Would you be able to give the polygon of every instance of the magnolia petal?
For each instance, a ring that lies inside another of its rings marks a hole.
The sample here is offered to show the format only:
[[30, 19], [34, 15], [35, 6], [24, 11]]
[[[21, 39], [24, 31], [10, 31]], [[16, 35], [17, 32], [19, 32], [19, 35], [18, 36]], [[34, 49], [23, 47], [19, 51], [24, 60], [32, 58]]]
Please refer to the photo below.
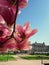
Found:
[[0, 0], [0, 5], [6, 6], [10, 4], [6, 1], [8, 0]]
[[11, 33], [11, 29], [7, 26], [4, 24], [0, 23], [0, 31], [2, 31], [3, 32], [2, 37], [5, 37], [10, 35]]
[[23, 28], [24, 32], [27, 31], [28, 28], [30, 24], [31, 23], [27, 22], [25, 23]]
[[39, 30], [35, 29], [33, 30], [28, 33], [27, 32], [26, 38], [28, 38], [32, 36], [36, 33], [37, 33], [37, 31]]
[[5, 24], [5, 21], [1, 15], [0, 16], [0, 24]]
[[23, 33], [23, 29], [22, 26], [17, 24], [16, 27], [16, 31], [18, 31], [18, 33], [22, 34]]
[[23, 50], [29, 50], [33, 47], [29, 45], [32, 43], [29, 41], [27, 41], [25, 46], [24, 46]]
[[11, 25], [15, 22], [14, 21], [15, 16], [11, 8], [6, 7], [4, 6], [0, 6], [0, 14], [4, 19], [7, 24], [7, 25]]
[[6, 45], [7, 49], [11, 49], [15, 48], [15, 44], [16, 46], [15, 42], [16, 43], [14, 39], [12, 37], [11, 39], [7, 41], [5, 47]]
[[16, 33], [15, 32], [14, 36], [17, 41], [21, 41], [22, 40], [18, 34]]
[[16, 45], [16, 49], [21, 50], [23, 49], [27, 40], [26, 38], [25, 40], [19, 43], [17, 41]]
[[28, 0], [19, 0], [19, 7], [21, 8], [25, 8], [27, 6]]
[[25, 40], [21, 42], [19, 48], [20, 46], [19, 50], [23, 50], [26, 44], [27, 40], [26, 38]]

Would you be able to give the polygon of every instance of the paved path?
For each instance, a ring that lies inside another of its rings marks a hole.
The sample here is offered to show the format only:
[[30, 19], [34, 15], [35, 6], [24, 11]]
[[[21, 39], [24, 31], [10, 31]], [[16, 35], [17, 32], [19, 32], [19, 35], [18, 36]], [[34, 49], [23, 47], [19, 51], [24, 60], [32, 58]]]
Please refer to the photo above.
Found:
[[[14, 61], [2, 62], [0, 62], [0, 65], [43, 65], [45, 64], [41, 64], [41, 60], [25, 60], [18, 57], [20, 56], [15, 56], [13, 57], [18, 58]], [[44, 60], [44, 63], [49, 63], [49, 60]]]
[[16, 61], [12, 61], [4, 62], [0, 62], [0, 65], [42, 65], [41, 62], [42, 61], [37, 60], [39, 61], [33, 60], [34, 61], [22, 60], [18, 60]]

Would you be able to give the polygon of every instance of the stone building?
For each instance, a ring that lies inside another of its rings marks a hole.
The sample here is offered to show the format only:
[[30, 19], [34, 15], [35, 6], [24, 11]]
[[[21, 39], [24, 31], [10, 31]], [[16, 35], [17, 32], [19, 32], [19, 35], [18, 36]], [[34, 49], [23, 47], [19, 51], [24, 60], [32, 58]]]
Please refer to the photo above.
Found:
[[30, 52], [29, 53], [33, 54], [37, 53], [41, 53], [39, 54], [44, 53], [42, 54], [46, 53], [49, 53], [49, 46], [45, 45], [44, 41], [43, 43], [38, 43], [36, 42], [30, 45], [31, 47], [32, 45], [32, 49], [28, 51]]

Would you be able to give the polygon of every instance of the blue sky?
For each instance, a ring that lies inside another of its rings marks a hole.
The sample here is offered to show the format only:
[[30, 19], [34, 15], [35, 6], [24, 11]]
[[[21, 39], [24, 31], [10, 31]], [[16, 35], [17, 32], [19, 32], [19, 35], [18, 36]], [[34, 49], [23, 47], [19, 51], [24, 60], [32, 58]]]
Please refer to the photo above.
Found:
[[46, 42], [44, 43], [49, 45], [49, 0], [29, 0], [28, 4], [26, 8], [21, 10], [21, 14], [18, 16], [17, 21], [18, 24], [24, 25], [25, 22], [29, 21], [30, 23], [30, 25], [32, 29], [37, 28], [38, 29], [38, 33], [37, 33], [28, 40], [31, 40], [32, 43], [36, 41], [41, 43]]

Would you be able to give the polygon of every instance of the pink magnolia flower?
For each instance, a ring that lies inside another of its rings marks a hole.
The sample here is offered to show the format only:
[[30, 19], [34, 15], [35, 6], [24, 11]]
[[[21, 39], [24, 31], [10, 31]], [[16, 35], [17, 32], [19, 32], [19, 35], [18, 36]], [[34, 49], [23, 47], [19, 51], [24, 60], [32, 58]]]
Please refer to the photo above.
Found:
[[29, 21], [28, 23], [27, 21], [23, 27], [20, 25], [16, 25], [16, 29], [17, 35], [20, 35], [18, 37], [22, 38], [20, 39], [22, 40], [27, 39], [34, 35], [37, 31], [37, 29], [34, 29], [32, 30], [29, 25]]
[[14, 34], [14, 38], [11, 38], [11, 39], [7, 41], [6, 46], [5, 48], [12, 49], [23, 50], [27, 50], [31, 48], [29, 45], [31, 43], [28, 41], [28, 37], [29, 38], [37, 32], [37, 29], [34, 29], [32, 30], [29, 25], [29, 22], [25, 23], [26, 24], [22, 27], [21, 25], [17, 25], [16, 23], [16, 30]]
[[[12, 25], [14, 23], [15, 15], [17, 9], [16, 8], [16, 3], [15, 5], [16, 0], [0, 0], [0, 16], [1, 14], [7, 24], [8, 25]], [[26, 7], [28, 0], [19, 0], [19, 2], [18, 9]], [[20, 10], [18, 10], [18, 13], [20, 13]]]
[[22, 27], [21, 25], [16, 25], [16, 31], [14, 35], [14, 36], [16, 40], [16, 48], [19, 50], [26, 48], [24, 47], [27, 46], [28, 42], [27, 44], [28, 38], [29, 38], [34, 35], [37, 31], [37, 29], [34, 29], [32, 30], [29, 25], [29, 22], [25, 23], [26, 24]]
[[11, 31], [5, 24], [1, 24], [0, 22], [0, 50], [3, 50], [1, 49], [5, 50], [3, 49], [6, 43], [4, 43], [7, 39], [8, 35], [9, 37], [11, 33], [10, 31]]

